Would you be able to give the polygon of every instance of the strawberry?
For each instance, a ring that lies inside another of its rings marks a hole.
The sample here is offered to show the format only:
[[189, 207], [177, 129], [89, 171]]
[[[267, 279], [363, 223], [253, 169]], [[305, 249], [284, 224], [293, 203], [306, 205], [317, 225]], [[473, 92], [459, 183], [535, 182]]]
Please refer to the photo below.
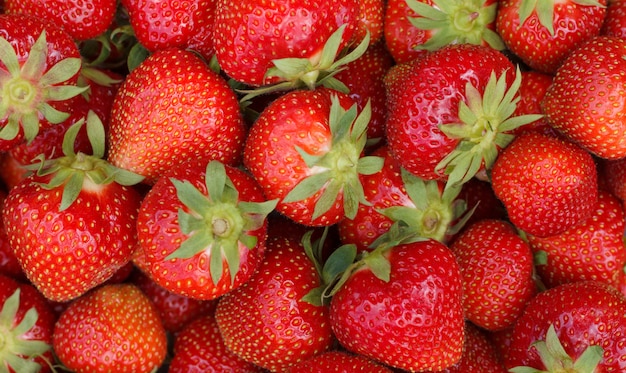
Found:
[[500, 330], [512, 326], [521, 313], [525, 305], [535, 294], [535, 284], [533, 278], [533, 255], [529, 246], [505, 220], [480, 220], [467, 227], [450, 246], [459, 264], [463, 277], [465, 317], [474, 324], [486, 330]]
[[284, 94], [268, 105], [250, 129], [244, 149], [243, 163], [260, 185], [269, 199], [279, 199], [276, 210], [299, 223], [312, 226], [328, 226], [336, 223], [346, 216], [354, 218], [359, 203], [365, 203], [362, 186], [358, 175], [374, 173], [382, 168], [382, 158], [362, 155], [367, 139], [366, 135], [370, 114], [370, 104], [358, 113], [356, 103], [345, 94], [326, 88], [319, 88], [314, 90], [298, 90]]
[[0, 47], [4, 52], [0, 59], [0, 87], [4, 93], [0, 102], [0, 150], [5, 151], [25, 141], [31, 142], [39, 132], [40, 128], [46, 128], [64, 121], [70, 116], [71, 106], [67, 104], [67, 100], [81, 93], [83, 89], [76, 86], [81, 63], [78, 48], [69, 34], [58, 26], [31, 16], [14, 14], [1, 14], [0, 19]]
[[534, 132], [530, 132], [518, 136], [498, 157], [492, 170], [492, 186], [496, 195], [504, 204], [511, 222], [518, 228], [532, 235], [543, 237], [559, 234], [581, 222], [592, 214], [598, 200], [597, 170], [593, 159], [590, 154], [576, 144], [550, 135]]
[[128, 75], [119, 89], [113, 103], [109, 133], [109, 161], [118, 167], [130, 170], [145, 177], [147, 183], [153, 184], [167, 170], [191, 158], [215, 159], [227, 164], [234, 165], [240, 162], [246, 130], [235, 94], [223, 78], [211, 70], [205, 62], [192, 52], [179, 49], [169, 49], [153, 53]]
[[466, 182], [478, 172], [491, 167], [500, 150], [514, 138], [509, 132], [522, 125], [537, 119], [538, 116], [511, 117], [519, 98], [517, 94], [521, 78], [519, 70], [516, 75], [515, 66], [500, 52], [488, 47], [464, 44], [446, 46], [404, 66], [398, 65], [390, 70], [386, 78], [388, 105], [389, 109], [386, 125], [387, 142], [394, 156], [406, 170], [424, 179], [447, 179], [450, 185]]
[[514, 327], [505, 365], [511, 372], [517, 373], [542, 371], [559, 372], [623, 372], [626, 368], [626, 353], [623, 346], [626, 342], [626, 299], [616, 290], [603, 283], [592, 281], [581, 281], [560, 285], [540, 293], [528, 303], [522, 315]]
[[207, 162], [191, 161], [175, 167], [155, 184], [141, 202], [137, 224], [139, 242], [147, 261], [149, 276], [158, 284], [173, 293], [198, 299], [214, 299], [238, 287], [247, 281], [257, 268], [263, 257], [267, 232], [266, 216], [273, 210], [276, 200], [266, 201], [261, 189], [252, 177], [240, 169], [214, 161]]
[[287, 369], [286, 373], [355, 373], [359, 372], [380, 373], [392, 373], [392, 370], [364, 356], [353, 354], [338, 350], [327, 351], [308, 359], [293, 365]]
[[[502, 220], [506, 219], [506, 211], [502, 203], [495, 195], [489, 181], [481, 180], [475, 177], [464, 183], [457, 199], [465, 201], [466, 207], [471, 212], [460, 231], [461, 232], [475, 222], [484, 219], [498, 219]], [[452, 237], [448, 242], [453, 242], [456, 237]]]
[[[11, 246], [10, 246], [6, 231], [0, 218], [0, 274], [22, 281], [27, 279], [14, 252]], [[4, 202], [8, 193], [0, 188], [0, 212], [4, 207]]]
[[79, 121], [66, 132], [62, 147], [64, 156], [51, 160], [42, 160], [38, 170], [11, 189], [5, 201], [2, 217], [10, 244], [27, 277], [48, 298], [55, 301], [65, 301], [76, 298], [92, 288], [104, 282], [129, 261], [137, 240], [135, 224], [140, 201], [140, 194], [130, 186], [142, 180], [139, 176], [112, 166], [104, 160], [104, 132], [101, 123], [91, 111], [87, 120], [87, 129], [94, 151], [92, 155], [74, 151], [74, 140], [84, 121]]
[[464, 321], [462, 305], [462, 278], [459, 266], [449, 248], [437, 241], [430, 239], [410, 243], [384, 244], [359, 260], [347, 272], [347, 279], [330, 293], [330, 320], [333, 331], [339, 343], [348, 350], [368, 357], [394, 367], [412, 371], [441, 370], [456, 364], [462, 356], [464, 337]]
[[[522, 78], [519, 90], [520, 100], [513, 115], [538, 114], [543, 114], [542, 102], [547, 92], [553, 81], [553, 76], [548, 74], [538, 72], [530, 69], [530, 71], [521, 71]], [[512, 132], [515, 134], [530, 130], [548, 131], [552, 130], [543, 115], [540, 119], [517, 128]]]
[[620, 57], [626, 52], [626, 40], [617, 37], [599, 36], [582, 44], [567, 57], [557, 71], [553, 83], [544, 98], [543, 107], [547, 119], [552, 126], [600, 158], [617, 159], [626, 157], [626, 137], [622, 135], [626, 130], [626, 121], [622, 117], [619, 103], [623, 101], [625, 93], [620, 89], [626, 82], [626, 61]]
[[618, 198], [622, 203], [626, 203], [626, 158], [620, 158], [622, 159], [610, 160], [602, 160], [599, 165], [600, 179], [606, 185], [606, 189]]
[[623, 38], [626, 37], [626, 2], [615, 0], [608, 0], [606, 14], [600, 33], [601, 35], [614, 36]]
[[281, 235], [275, 235], [268, 238], [266, 255], [256, 272], [245, 284], [220, 298], [216, 311], [216, 319], [226, 347], [244, 360], [272, 371], [283, 371], [292, 365], [329, 349], [333, 340], [331, 331], [327, 306], [310, 303], [302, 298], [310, 292], [321, 285], [321, 280], [315, 266], [306, 254], [303, 246], [300, 242]]
[[389, 0], [385, 9], [384, 26], [384, 33], [389, 50], [397, 63], [404, 63], [421, 56], [427, 51], [432, 51], [451, 44], [470, 44], [487, 46], [497, 50], [504, 50], [504, 44], [495, 31], [495, 25], [497, 1], [491, 0], [477, 0], [461, 3], [449, 0]]
[[50, 364], [52, 360], [52, 342], [53, 330], [56, 319], [51, 307], [43, 296], [31, 285], [19, 282], [0, 273], [0, 371], [9, 373], [18, 372], [50, 372]]
[[170, 48], [191, 49], [199, 53], [208, 60], [215, 53], [212, 39], [214, 18], [217, 0], [196, 0], [183, 2], [175, 1], [150, 0], [146, 1], [132, 0], [122, 0], [121, 4], [127, 9], [130, 24], [139, 43], [149, 51], [153, 52]]
[[227, 349], [219, 330], [215, 317], [211, 312], [194, 320], [184, 327], [177, 335], [174, 342], [172, 359], [169, 366], [168, 373], [208, 373], [231, 372], [243, 372], [248, 373], [263, 372], [262, 368], [256, 366], [242, 359]]
[[599, 34], [605, 17], [607, 0], [566, 0], [562, 1], [546, 0], [500, 0], [496, 20], [496, 29], [509, 50], [534, 70], [549, 74], [554, 73], [569, 53], [575, 49], [578, 45]]
[[84, 40], [94, 38], [105, 32], [109, 27], [113, 21], [116, 11], [117, 4], [116, 0], [57, 0], [53, 1], [45, 0], [27, 0], [23, 1], [9, 0], [4, 0], [6, 14], [23, 14], [47, 20], [58, 25], [67, 31], [74, 40]]
[[359, 0], [359, 14], [356, 29], [353, 37], [355, 41], [359, 42], [365, 39], [369, 35], [369, 42], [370, 46], [376, 44], [384, 44], [383, 38], [384, 34], [384, 20], [385, 0]]
[[97, 288], [72, 302], [60, 316], [54, 326], [53, 339], [53, 348], [61, 363], [69, 369], [77, 373], [101, 371], [123, 373], [149, 373], [161, 365], [166, 355], [167, 342], [166, 334], [154, 305], [150, 301], [137, 287], [131, 284], [111, 284]]
[[601, 281], [618, 288], [621, 280], [626, 262], [626, 248], [623, 241], [625, 226], [625, 214], [621, 203], [616, 197], [605, 191], [599, 191], [597, 204], [592, 214], [580, 223], [557, 235], [546, 237], [536, 237], [532, 235], [527, 235], [528, 241], [535, 255], [540, 255], [541, 260], [536, 267], [539, 275], [546, 286], [551, 287], [568, 282], [587, 280]]
[[[279, 0], [272, 2], [217, 0], [214, 29], [214, 43], [217, 59], [224, 72], [233, 79], [244, 84], [255, 87], [283, 81], [301, 81], [311, 84], [316, 81], [319, 71], [328, 68], [352, 39], [357, 26], [359, 10], [359, 0], [325, 0], [314, 2], [299, 0]], [[326, 43], [334, 45], [324, 53]], [[333, 34], [337, 40], [329, 41]]]

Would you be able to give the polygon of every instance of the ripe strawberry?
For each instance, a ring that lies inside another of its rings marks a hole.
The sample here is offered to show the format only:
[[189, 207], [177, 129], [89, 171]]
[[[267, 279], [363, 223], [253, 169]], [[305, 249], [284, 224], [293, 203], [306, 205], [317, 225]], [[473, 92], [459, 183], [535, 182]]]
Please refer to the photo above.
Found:
[[[506, 210], [502, 203], [495, 195], [489, 181], [481, 180], [475, 177], [464, 183], [457, 199], [465, 201], [466, 207], [471, 212], [460, 231], [461, 232], [475, 222], [484, 219], [498, 219], [502, 220], [506, 219]], [[448, 241], [453, 242], [454, 236]]]
[[32, 16], [41, 19], [45, 19], [60, 26], [68, 32], [74, 40], [83, 40], [95, 38], [106, 31], [113, 21], [116, 11], [117, 4], [116, 0], [26, 0], [22, 1], [12, 0], [4, 0], [5, 13], [10, 14], [23, 14]]
[[58, 26], [30, 16], [1, 14], [0, 19], [0, 49], [5, 51], [0, 58], [0, 74], [1, 78], [0, 89], [4, 92], [0, 101], [0, 150], [5, 151], [24, 141], [32, 141], [40, 130], [62, 122], [67, 119], [72, 108], [66, 101], [80, 93], [83, 89], [76, 86], [77, 79], [81, 64], [78, 48], [69, 34]]
[[[537, 114], [543, 114], [543, 110], [541, 104], [547, 92], [553, 81], [553, 76], [548, 74], [538, 72], [530, 69], [530, 71], [521, 71], [522, 78], [519, 90], [520, 100], [517, 105], [514, 115]], [[552, 130], [544, 116], [543, 115], [540, 119], [517, 128], [512, 133], [517, 134], [522, 132], [531, 130], [548, 131]]]
[[606, 14], [600, 33], [602, 35], [624, 38], [626, 37], [626, 2], [615, 0], [608, 0]]
[[342, 351], [327, 351], [306, 360], [300, 362], [288, 368], [285, 373], [356, 373], [360, 372], [379, 373], [392, 373], [392, 370], [364, 356], [349, 353]]
[[520, 72], [516, 74], [514, 65], [500, 52], [488, 47], [465, 44], [447, 46], [430, 53], [395, 72], [393, 67], [386, 78], [389, 111], [386, 123], [387, 140], [394, 157], [410, 172], [424, 179], [448, 179], [448, 184], [453, 185], [467, 181], [479, 171], [490, 168], [498, 154], [514, 137], [508, 132], [539, 117], [537, 116], [511, 117], [519, 98], [517, 94], [521, 79]]
[[559, 372], [623, 372], [626, 368], [626, 352], [624, 348], [626, 341], [626, 299], [616, 290], [603, 283], [591, 281], [582, 281], [560, 285], [540, 293], [528, 303], [522, 315], [515, 325], [505, 365], [510, 371], [517, 373], [542, 371]]
[[369, 104], [359, 113], [353, 100], [345, 94], [326, 88], [313, 90], [300, 90], [284, 94], [268, 105], [250, 129], [244, 151], [244, 164], [263, 189], [269, 199], [280, 199], [276, 210], [299, 223], [312, 226], [325, 226], [335, 224], [346, 216], [354, 218], [359, 203], [365, 203], [362, 186], [358, 175], [376, 173], [382, 166], [382, 158], [361, 155], [367, 140], [366, 133], [370, 115]]
[[[12, 248], [10, 245], [4, 225], [0, 218], [0, 274], [22, 281], [26, 281], [26, 277]], [[1, 189], [0, 190], [0, 212], [4, 207], [4, 202], [7, 196], [7, 192]]]
[[96, 113], [103, 123], [107, 132], [108, 130], [113, 102], [118, 90], [125, 77], [125, 76], [110, 69], [83, 65], [79, 75], [78, 85], [82, 87], [88, 87], [82, 94], [90, 105], [90, 109]]
[[547, 287], [553, 287], [563, 283], [586, 280], [594, 280], [604, 282], [618, 288], [626, 265], [626, 248], [623, 241], [623, 237], [625, 229], [625, 214], [621, 203], [616, 197], [605, 191], [600, 191], [598, 195], [598, 202], [592, 214], [586, 219], [560, 234], [542, 238], [527, 234], [529, 244], [536, 255], [541, 255], [542, 260], [536, 267], [543, 282]]
[[129, 261], [137, 241], [135, 224], [140, 201], [140, 194], [130, 186], [142, 180], [139, 176], [114, 167], [102, 159], [104, 152], [104, 130], [92, 111], [87, 120], [87, 129], [94, 151], [92, 155], [74, 151], [74, 140], [83, 123], [78, 121], [66, 134], [63, 144], [63, 157], [41, 162], [38, 170], [11, 189], [5, 201], [2, 217], [10, 244], [27, 277], [48, 298], [55, 301], [64, 301], [76, 298], [92, 288], [104, 282]]
[[122, 0], [121, 3], [128, 12], [129, 22], [139, 43], [149, 51], [154, 52], [170, 48], [191, 49], [199, 53], [208, 60], [214, 53], [213, 38], [213, 25], [217, 0], [195, 0], [182, 2], [176, 1], [149, 0], [145, 1], [133, 0]]
[[[317, 72], [324, 66], [330, 66], [339, 53], [352, 39], [357, 25], [359, 14], [359, 0], [324, 0], [313, 2], [298, 0], [279, 0], [272, 2], [259, 2], [255, 0], [232, 1], [228, 0], [217, 0], [214, 29], [214, 44], [217, 58], [223, 71], [232, 78], [244, 84], [256, 87], [282, 81], [289, 81], [293, 77], [297, 82], [301, 76], [308, 83], [317, 80]], [[322, 52], [331, 35], [339, 36], [339, 40], [330, 43], [338, 42], [328, 54]], [[297, 64], [292, 65], [295, 59], [299, 60]]]
[[550, 124], [555, 128], [600, 158], [615, 159], [626, 157], [626, 120], [623, 119], [619, 103], [624, 102], [624, 92], [620, 89], [626, 82], [626, 61], [620, 57], [626, 53], [626, 40], [615, 37], [600, 36], [584, 43], [569, 55], [558, 69], [552, 85], [544, 98], [543, 109]]
[[394, 367], [412, 371], [439, 370], [449, 367], [458, 362], [462, 355], [464, 336], [464, 322], [462, 304], [462, 276], [452, 252], [443, 244], [434, 240], [425, 240], [416, 242], [401, 244], [385, 249], [378, 248], [352, 268], [347, 279], [332, 296], [330, 303], [330, 320], [333, 331], [339, 343], [348, 350], [371, 358]]
[[274, 208], [276, 201], [267, 201], [258, 185], [251, 176], [240, 169], [214, 161], [209, 162], [191, 161], [176, 166], [153, 186], [142, 201], [137, 222], [139, 241], [148, 265], [149, 276], [158, 284], [173, 293], [198, 299], [214, 299], [236, 288], [248, 280], [261, 262], [265, 248], [267, 229], [266, 217]]
[[50, 363], [53, 359], [51, 346], [54, 325], [56, 317], [46, 299], [31, 285], [19, 282], [0, 273], [0, 371], [9, 373], [34, 372], [45, 373], [50, 371]]
[[224, 79], [211, 70], [205, 62], [192, 52], [179, 49], [168, 49], [152, 54], [128, 75], [119, 89], [113, 104], [110, 123], [108, 160], [118, 167], [130, 170], [146, 177], [146, 182], [152, 184], [167, 170], [191, 158], [215, 159], [227, 164], [235, 165], [240, 162], [246, 130], [239, 109], [237, 98]]
[[194, 320], [184, 327], [177, 335], [174, 342], [172, 359], [169, 366], [168, 373], [209, 373], [232, 372], [259, 373], [264, 371], [263, 369], [243, 360], [226, 348], [213, 313], [209, 313]]
[[525, 305], [535, 295], [535, 284], [533, 278], [533, 255], [529, 246], [508, 222], [501, 220], [480, 220], [467, 227], [450, 246], [459, 264], [463, 278], [464, 295], [463, 300], [465, 317], [474, 324], [486, 330], [500, 330], [512, 326], [521, 313]]
[[622, 159], [610, 160], [602, 160], [599, 164], [599, 178], [605, 185], [606, 189], [618, 198], [622, 203], [626, 203], [626, 158], [620, 158]]
[[583, 42], [599, 34], [605, 17], [607, 0], [566, 0], [562, 1], [512, 0], [500, 0], [496, 20], [496, 29], [509, 50], [533, 69], [544, 73], [553, 74], [561, 64], [567, 55]]
[[592, 214], [598, 200], [598, 189], [595, 163], [590, 154], [574, 143], [545, 134], [530, 132], [518, 136], [500, 155], [496, 161], [492, 170], [492, 186], [497, 197], [503, 202], [511, 222], [518, 228], [532, 235], [543, 237], [559, 234], [581, 222]]
[[322, 284], [315, 266], [307, 256], [301, 243], [285, 236], [276, 235], [268, 238], [266, 255], [262, 263], [249, 281], [220, 298], [216, 311], [216, 319], [226, 347], [244, 360], [273, 371], [283, 371], [289, 366], [318, 354], [328, 349], [333, 341], [327, 307], [323, 305], [316, 305], [303, 300], [304, 296]]
[[383, 40], [384, 28], [384, 20], [385, 0], [359, 0], [359, 14], [356, 29], [353, 37], [356, 42], [359, 42], [365, 39], [366, 35], [369, 34], [369, 40], [370, 46], [377, 44], [384, 44]]
[[137, 287], [131, 284], [111, 284], [97, 288], [72, 302], [60, 316], [54, 327], [53, 340], [54, 351], [63, 365], [77, 373], [89, 372], [148, 373], [160, 366], [165, 358], [167, 345], [166, 334], [154, 305], [150, 301]]
[[385, 9], [385, 18], [384, 33], [387, 46], [397, 63], [404, 63], [421, 56], [427, 51], [432, 51], [450, 44], [470, 44], [487, 46], [497, 50], [504, 50], [504, 44], [495, 31], [495, 25], [497, 1], [493, 0], [472, 1], [460, 3], [455, 1], [445, 0], [389, 0]]

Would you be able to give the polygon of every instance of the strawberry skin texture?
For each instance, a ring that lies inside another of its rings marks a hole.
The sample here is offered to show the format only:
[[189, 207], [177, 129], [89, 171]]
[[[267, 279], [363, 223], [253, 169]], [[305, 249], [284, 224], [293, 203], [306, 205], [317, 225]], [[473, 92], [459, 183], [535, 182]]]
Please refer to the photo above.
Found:
[[343, 45], [350, 41], [356, 29], [359, 15], [359, 0], [323, 0], [315, 2], [300, 0], [259, 1], [255, 0], [232, 1], [228, 0], [217, 0], [214, 30], [214, 44], [217, 58], [223, 71], [232, 78], [247, 85], [258, 86], [274, 83], [273, 79], [265, 79], [266, 71], [273, 66], [272, 60], [286, 58], [308, 58], [314, 61], [318, 58], [325, 43], [332, 33], [344, 24], [348, 25], [343, 36]]
[[148, 373], [161, 365], [166, 355], [167, 343], [166, 334], [154, 305], [150, 301], [137, 287], [131, 284], [117, 284], [100, 287], [71, 303], [60, 316], [54, 327], [53, 347], [60, 361], [68, 368], [77, 373], [98, 372], [139, 373]]
[[574, 143], [548, 135], [534, 132], [519, 135], [498, 157], [492, 170], [492, 186], [496, 195], [504, 204], [511, 222], [518, 228], [532, 235], [543, 237], [559, 234], [579, 223], [591, 215], [598, 199], [597, 170], [593, 159], [589, 153]]
[[545, 341], [547, 329], [552, 324], [567, 354], [575, 360], [589, 345], [597, 345], [603, 348], [603, 358], [595, 370], [599, 372], [624, 372], [626, 367], [626, 299], [616, 289], [595, 281], [581, 281], [561, 285], [540, 293], [528, 303], [522, 315], [514, 327], [505, 365], [509, 369], [516, 366], [524, 366], [545, 369], [536, 351], [531, 345], [537, 341]]
[[626, 3], [622, 1], [608, 1], [606, 14], [604, 22], [600, 33], [601, 35], [614, 36], [624, 38], [626, 37]]
[[512, 326], [521, 313], [525, 305], [535, 294], [535, 286], [533, 278], [533, 257], [529, 245], [519, 237], [514, 229], [508, 222], [500, 220], [482, 220], [471, 225], [449, 246], [457, 259], [463, 275], [464, 291], [464, 309], [466, 318], [476, 325], [488, 330], [500, 330]]
[[146, 183], [154, 183], [163, 172], [188, 159], [213, 159], [232, 165], [240, 162], [246, 130], [240, 112], [237, 98], [224, 79], [215, 73], [194, 52], [178, 49], [168, 49], [152, 54], [127, 76], [114, 99], [111, 116], [109, 138], [109, 161], [115, 166], [129, 170], [146, 177]]
[[31, 175], [12, 188], [5, 201], [2, 217], [10, 244], [27, 277], [48, 298], [55, 301], [65, 301], [73, 299], [105, 281], [129, 261], [137, 241], [135, 223], [141, 198], [138, 192], [132, 188], [113, 183], [101, 186], [90, 185], [83, 188], [75, 202], [65, 210], [59, 211], [62, 194], [62, 188], [47, 190], [40, 185], [48, 182], [51, 177]]
[[439, 125], [444, 124], [461, 122], [458, 115], [459, 103], [465, 99], [466, 84], [470, 82], [482, 92], [493, 71], [498, 77], [507, 71], [507, 81], [511, 84], [515, 67], [502, 53], [488, 47], [465, 44], [448, 45], [410, 63], [398, 73], [390, 72], [397, 68], [392, 68], [386, 78], [388, 107], [389, 111], [385, 125], [388, 144], [394, 156], [405, 169], [419, 177], [429, 180], [446, 178], [441, 172], [435, 171], [436, 166], [457, 146], [460, 140], [449, 137], [440, 130]]
[[541, 251], [547, 254], [546, 263], [541, 265], [536, 265], [537, 270], [544, 284], [550, 288], [568, 282], [591, 280], [602, 281], [618, 289], [626, 260], [626, 252], [623, 240], [623, 236], [625, 228], [625, 215], [621, 203], [616, 197], [605, 191], [600, 191], [597, 204], [591, 216], [579, 224], [558, 235], [543, 238], [527, 235], [533, 252]]
[[547, 92], [543, 102], [543, 109], [550, 124], [568, 137], [599, 157], [609, 159], [617, 159], [626, 157], [626, 119], [623, 113], [626, 92], [623, 88], [626, 83], [626, 62], [621, 56], [626, 55], [626, 40], [617, 37], [599, 36], [584, 43], [570, 54], [556, 72], [553, 84]]
[[[577, 46], [600, 33], [606, 12], [606, 7], [581, 5], [573, 0], [549, 2], [548, 6], [554, 6], [554, 17], [552, 21], [554, 34], [550, 34], [549, 29], [542, 25], [539, 19], [536, 7], [521, 26], [520, 23], [520, 5], [527, 0], [500, 0], [496, 20], [496, 29], [509, 49], [525, 63], [533, 69], [548, 74], [553, 74], [566, 58]], [[601, 4], [606, 5], [607, 0], [598, 0]]]
[[332, 329], [340, 344], [348, 350], [371, 358], [391, 366], [411, 371], [438, 370], [444, 369], [458, 362], [462, 354], [464, 338], [464, 321], [462, 305], [462, 279], [459, 266], [449, 248], [433, 239], [391, 247], [386, 255], [391, 266], [390, 279], [386, 282], [378, 278], [366, 267], [356, 270], [333, 297], [330, 306], [330, 317]]
[[266, 256], [257, 271], [247, 283], [220, 298], [216, 311], [217, 322], [227, 348], [243, 359], [272, 371], [283, 371], [289, 366], [318, 354], [328, 349], [333, 342], [327, 306], [317, 306], [302, 300], [302, 297], [322, 284], [312, 262], [308, 259], [300, 242], [280, 235], [268, 238]]
[[327, 351], [289, 367], [285, 373], [354, 373], [358, 372], [381, 373], [392, 373], [392, 370], [376, 362], [361, 355], [352, 354], [342, 351]]

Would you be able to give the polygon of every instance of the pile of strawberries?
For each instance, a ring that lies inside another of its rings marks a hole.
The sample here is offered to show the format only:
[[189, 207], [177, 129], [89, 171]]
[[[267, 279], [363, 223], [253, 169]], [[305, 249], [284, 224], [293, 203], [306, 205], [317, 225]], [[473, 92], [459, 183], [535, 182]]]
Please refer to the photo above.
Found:
[[75, 1], [3, 0], [0, 11], [0, 372], [112, 372], [116, 373], [185, 372], [559, 372], [626, 372], [626, 0], [123, 0]]

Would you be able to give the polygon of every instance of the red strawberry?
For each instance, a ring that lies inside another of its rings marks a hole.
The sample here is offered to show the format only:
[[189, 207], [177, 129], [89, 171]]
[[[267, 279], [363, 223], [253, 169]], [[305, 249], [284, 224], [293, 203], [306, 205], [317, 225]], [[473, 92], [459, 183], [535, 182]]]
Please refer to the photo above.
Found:
[[50, 371], [50, 363], [53, 359], [51, 346], [54, 325], [56, 317], [46, 299], [31, 285], [19, 282], [0, 273], [0, 331], [0, 371], [9, 373], [34, 372], [45, 373]]
[[240, 169], [225, 165], [217, 161], [205, 162], [190, 161], [175, 167], [153, 186], [142, 201], [137, 222], [139, 241], [147, 262], [149, 275], [156, 283], [173, 293], [198, 299], [214, 299], [245, 283], [255, 271], [263, 257], [267, 232], [266, 217], [274, 207], [277, 201], [267, 201], [258, 185], [251, 176]]
[[74, 140], [83, 122], [78, 122], [67, 131], [63, 144], [63, 157], [43, 162], [38, 170], [11, 189], [5, 201], [2, 217], [9, 241], [26, 275], [47, 298], [56, 301], [65, 301], [78, 297], [90, 289], [104, 282], [129, 261], [137, 241], [135, 224], [140, 201], [140, 194], [130, 186], [142, 180], [139, 176], [114, 167], [102, 159], [104, 152], [104, 129], [92, 111], [87, 119], [87, 129], [94, 151], [92, 155], [74, 151]]
[[407, 171], [425, 179], [448, 179], [450, 185], [467, 181], [482, 169], [489, 169], [500, 151], [513, 139], [510, 131], [537, 118], [537, 116], [511, 117], [518, 101], [517, 92], [521, 79], [514, 66], [502, 53], [489, 47], [461, 44], [446, 46], [415, 61], [395, 72], [393, 67], [386, 78], [389, 113], [386, 122], [387, 141], [394, 156]]
[[240, 162], [246, 130], [239, 109], [237, 98], [224, 79], [211, 70], [205, 62], [192, 52], [179, 49], [169, 49], [153, 53], [126, 77], [115, 98], [111, 114], [108, 158], [113, 165], [133, 171], [146, 177], [148, 183], [153, 183], [168, 169], [191, 158], [215, 159], [234, 166]]
[[384, 33], [387, 46], [397, 63], [404, 63], [421, 56], [427, 51], [435, 50], [450, 44], [470, 44], [488, 46], [497, 50], [504, 50], [504, 44], [495, 31], [495, 25], [497, 2], [492, 0], [465, 2], [462, 5], [454, 1], [446, 0], [389, 0], [385, 9], [384, 26]]
[[53, 1], [45, 0], [26, 0], [22, 1], [12, 0], [4, 0], [6, 14], [23, 14], [50, 21], [58, 25], [67, 31], [74, 40], [83, 40], [95, 38], [106, 31], [113, 21], [116, 11], [117, 4], [116, 0], [57, 0]]
[[[520, 100], [514, 113], [515, 115], [536, 114], [543, 114], [543, 110], [541, 104], [545, 95], [553, 81], [553, 76], [548, 74], [538, 72], [531, 69], [531, 71], [522, 71], [522, 78], [519, 90]], [[552, 130], [543, 115], [540, 119], [517, 128], [512, 133], [517, 134], [522, 132], [531, 130], [548, 131]]]
[[535, 285], [533, 277], [533, 256], [529, 245], [521, 238], [510, 224], [502, 220], [480, 220], [467, 227], [450, 246], [459, 264], [463, 277], [465, 317], [477, 326], [489, 330], [500, 330], [512, 326], [521, 313], [525, 305], [535, 295]]
[[[0, 219], [0, 274], [19, 280], [26, 280], [26, 277], [9, 242], [4, 225]], [[7, 195], [6, 191], [0, 189], [0, 212], [4, 207], [4, 202]]]
[[352, 354], [342, 351], [327, 351], [306, 360], [300, 362], [288, 368], [286, 373], [356, 373], [360, 372], [379, 373], [392, 373], [392, 370], [364, 356]]
[[[506, 219], [506, 211], [500, 200], [496, 197], [490, 182], [481, 180], [475, 177], [464, 183], [457, 199], [465, 201], [466, 207], [471, 213], [468, 218], [463, 227], [461, 227], [461, 232], [468, 227], [474, 222], [485, 219]], [[450, 241], [453, 242], [454, 236]]]
[[604, 282], [617, 288], [619, 287], [626, 263], [626, 248], [623, 241], [623, 237], [625, 229], [625, 214], [621, 203], [616, 197], [605, 191], [599, 191], [598, 201], [591, 216], [560, 234], [543, 238], [528, 235], [528, 241], [536, 255], [541, 255], [542, 260], [535, 266], [544, 284], [549, 287], [569, 282], [588, 280], [594, 280]]
[[63, 365], [76, 373], [103, 371], [122, 373], [149, 373], [162, 364], [166, 354], [167, 343], [166, 334], [154, 305], [150, 301], [137, 287], [131, 284], [113, 284], [97, 288], [72, 302], [60, 316], [54, 327], [53, 342], [54, 351]]
[[416, 242], [397, 245], [387, 249], [377, 249], [355, 265], [346, 280], [332, 296], [330, 307], [331, 326], [340, 344], [348, 350], [366, 356], [394, 367], [412, 371], [441, 370], [456, 364], [461, 359], [464, 337], [464, 322], [462, 306], [462, 276], [452, 252], [443, 244], [434, 240], [425, 240]]
[[263, 369], [243, 360], [226, 348], [214, 316], [211, 312], [196, 319], [184, 327], [176, 336], [173, 348], [173, 355], [169, 366], [168, 373], [205, 373], [238, 372], [252, 373], [265, 371]]
[[600, 33], [601, 35], [614, 36], [622, 38], [626, 38], [626, 3], [618, 0], [609, 0], [607, 3], [607, 7], [605, 19]]
[[497, 197], [503, 202], [512, 223], [518, 228], [532, 235], [543, 237], [559, 234], [588, 218], [593, 212], [598, 199], [598, 191], [596, 167], [591, 155], [574, 143], [545, 134], [530, 132], [518, 136], [500, 155], [494, 165], [492, 172], [492, 186]]
[[81, 65], [79, 51], [74, 41], [68, 33], [56, 25], [31, 16], [1, 14], [0, 19], [0, 49], [5, 51], [0, 59], [0, 72], [1, 80], [0, 87], [4, 93], [0, 106], [0, 150], [7, 150], [25, 140], [30, 141], [39, 133], [40, 128], [46, 128], [64, 121], [70, 116], [71, 107], [66, 101], [80, 93], [83, 89], [76, 86], [78, 75]]
[[227, 348], [243, 359], [272, 371], [283, 371], [289, 366], [318, 354], [328, 349], [333, 341], [327, 307], [323, 305], [316, 305], [303, 300], [304, 296], [322, 284], [315, 266], [307, 256], [301, 243], [285, 236], [276, 235], [268, 238], [266, 256], [256, 272], [248, 282], [220, 298], [216, 311], [217, 322]]
[[346, 95], [330, 89], [320, 88], [315, 90], [302, 90], [286, 93], [268, 105], [250, 129], [244, 151], [244, 164], [263, 189], [269, 199], [280, 199], [277, 210], [298, 223], [314, 226], [325, 226], [335, 224], [346, 216], [354, 217], [359, 203], [366, 203], [358, 174], [371, 174], [382, 168], [382, 158], [361, 155], [367, 140], [366, 133], [370, 115], [369, 104], [359, 114], [356, 103]]
[[360, 0], [359, 2], [360, 8], [357, 26], [355, 31], [354, 38], [357, 42], [363, 41], [369, 32], [369, 39], [370, 46], [379, 43], [383, 44], [384, 20], [385, 0]]
[[171, 48], [192, 49], [208, 59], [214, 54], [213, 37], [213, 25], [217, 0], [168, 1], [156, 0], [121, 0], [122, 5], [127, 9], [130, 24], [139, 43], [148, 50], [152, 52]]
[[528, 303], [522, 315], [515, 325], [505, 365], [510, 371], [515, 373], [542, 371], [559, 372], [623, 372], [626, 368], [626, 299], [616, 290], [603, 283], [591, 281], [582, 281], [561, 285], [540, 293]]
[[[359, 0], [324, 0], [313, 2], [301, 0], [279, 0], [272, 2], [259, 2], [255, 0], [232, 1], [228, 0], [217, 0], [214, 29], [214, 42], [217, 58], [223, 71], [233, 79], [250, 86], [260, 86], [281, 81], [288, 81], [292, 78], [299, 82], [301, 76], [307, 83], [317, 80], [317, 73], [322, 66], [329, 67], [344, 47], [351, 41], [357, 25], [359, 13]], [[338, 40], [332, 41], [333, 47], [329, 53], [322, 52], [331, 35], [339, 36]], [[292, 62], [298, 58], [298, 63], [282, 70], [286, 62]]]
[[616, 37], [600, 36], [582, 44], [567, 57], [557, 71], [552, 85], [544, 97], [543, 108], [550, 125], [600, 158], [615, 159], [626, 157], [626, 121], [623, 117], [620, 106], [625, 94], [621, 88], [626, 84], [626, 61], [619, 56], [626, 54], [626, 40]]
[[599, 34], [605, 17], [607, 0], [576, 0], [554, 1], [519, 0], [500, 0], [496, 21], [496, 28], [508, 49], [533, 69], [550, 74], [555, 72], [567, 55], [583, 42]]
[[626, 157], [621, 159], [611, 160], [604, 160], [600, 162], [599, 172], [600, 180], [605, 183], [606, 189], [622, 201], [622, 203], [626, 203]]

